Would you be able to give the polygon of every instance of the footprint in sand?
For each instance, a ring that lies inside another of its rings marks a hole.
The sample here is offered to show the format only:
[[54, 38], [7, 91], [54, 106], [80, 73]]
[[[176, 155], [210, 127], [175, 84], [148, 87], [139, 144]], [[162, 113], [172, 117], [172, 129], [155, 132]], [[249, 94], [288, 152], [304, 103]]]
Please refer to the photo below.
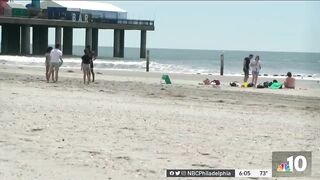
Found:
[[134, 128], [122, 127], [124, 128], [119, 128], [121, 129], [133, 131], [136, 130]]
[[34, 132], [41, 131], [44, 129], [40, 128], [35, 128], [30, 130], [32, 131], [30, 132]]
[[129, 161], [130, 159], [130, 157], [128, 156], [119, 156], [115, 158], [118, 159], [123, 159]]
[[96, 155], [100, 155], [102, 153], [98, 151], [85, 151], [83, 152], [88, 152], [89, 154], [93, 156]]
[[211, 154], [209, 153], [204, 153], [200, 152], [198, 153], [204, 156], [207, 156]]

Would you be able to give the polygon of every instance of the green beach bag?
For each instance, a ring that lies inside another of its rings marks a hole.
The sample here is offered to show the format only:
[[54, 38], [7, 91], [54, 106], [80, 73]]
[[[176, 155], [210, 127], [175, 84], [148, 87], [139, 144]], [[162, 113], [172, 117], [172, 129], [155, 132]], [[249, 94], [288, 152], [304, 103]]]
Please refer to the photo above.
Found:
[[276, 82], [272, 83], [272, 85], [268, 88], [273, 89], [282, 89], [282, 85], [284, 84], [277, 82]]
[[162, 76], [162, 80], [164, 80], [166, 84], [171, 84], [171, 81], [169, 75], [163, 74]]

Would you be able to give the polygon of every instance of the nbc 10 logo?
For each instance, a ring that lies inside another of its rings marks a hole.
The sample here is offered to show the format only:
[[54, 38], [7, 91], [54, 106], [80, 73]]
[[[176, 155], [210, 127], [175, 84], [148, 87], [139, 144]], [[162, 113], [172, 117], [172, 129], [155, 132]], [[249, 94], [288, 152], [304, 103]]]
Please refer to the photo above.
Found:
[[311, 152], [307, 151], [301, 151], [299, 152], [295, 151], [293, 152], [273, 152], [272, 155], [272, 176], [275, 177], [296, 177], [307, 176], [311, 176], [312, 155]]

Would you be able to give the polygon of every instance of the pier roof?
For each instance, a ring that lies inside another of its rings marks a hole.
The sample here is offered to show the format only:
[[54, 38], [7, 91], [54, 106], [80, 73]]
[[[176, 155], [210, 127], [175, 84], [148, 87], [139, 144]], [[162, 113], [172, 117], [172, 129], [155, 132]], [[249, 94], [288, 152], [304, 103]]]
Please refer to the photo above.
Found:
[[12, 2], [8, 2], [10, 3], [7, 3], [7, 7], [13, 8], [26, 9], [25, 4]]
[[149, 25], [129, 24], [113, 24], [105, 23], [93, 22], [89, 23], [85, 22], [75, 22], [68, 20], [45, 19], [35, 18], [10, 17], [1, 16], [0, 17], [0, 25], [5, 24], [11, 24], [32, 25], [39, 25], [51, 27], [63, 27], [84, 28], [88, 28], [109, 29], [114, 29], [135, 30], [141, 30], [154, 31], [154, 23], [153, 23]]
[[68, 9], [66, 10], [73, 11], [79, 11], [82, 9], [89, 10], [102, 11], [121, 12], [128, 12], [120, 8], [109, 3], [103, 2], [104, 3], [100, 2], [84, 1], [72, 1], [68, 0], [70, 1], [45, 1], [41, 3], [41, 8], [43, 9], [47, 9], [47, 7], [64, 7]]

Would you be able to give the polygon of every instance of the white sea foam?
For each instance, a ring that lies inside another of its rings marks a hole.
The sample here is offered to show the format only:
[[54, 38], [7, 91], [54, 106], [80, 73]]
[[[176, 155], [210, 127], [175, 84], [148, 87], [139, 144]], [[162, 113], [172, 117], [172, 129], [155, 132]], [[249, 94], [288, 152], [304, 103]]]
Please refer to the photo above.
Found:
[[[194, 67], [187, 65], [165, 64], [152, 61], [150, 63], [150, 72], [172, 73], [195, 74], [205, 74], [218, 75], [219, 72], [208, 68]], [[93, 62], [96, 69], [124, 70], [137, 71], [145, 71], [146, 65], [146, 61], [122, 60], [117, 60], [113, 59], [109, 60], [103, 59], [97, 59]], [[24, 66], [40, 67], [44, 67], [45, 57], [23, 56], [8, 56], [0, 55], [0, 63], [4, 64]], [[65, 60], [61, 68], [79, 68], [81, 63], [80, 57], [70, 57], [62, 59]], [[295, 77], [299, 79], [312, 80], [320, 80], [320, 74], [302, 74], [296, 73], [300, 75]], [[284, 78], [286, 76], [279, 74], [276, 76], [273, 74], [267, 74], [266, 76], [262, 73], [261, 77]], [[228, 70], [225, 70], [225, 75], [234, 76], [244, 76], [240, 73], [232, 72], [228, 72]]]
[[[127, 70], [144, 71], [146, 67], [146, 61], [129, 61], [117, 60], [113, 60], [95, 59], [94, 64], [95, 68], [104, 69], [112, 69]], [[163, 64], [155, 62], [150, 62], [150, 71], [160, 72], [173, 73], [186, 73], [190, 74], [201, 73], [210, 73], [209, 70], [203, 69], [193, 69], [189, 66], [169, 64]], [[20, 65], [39, 66], [43, 66], [45, 61], [45, 57], [36, 57], [16, 56], [0, 56], [0, 63]], [[79, 67], [81, 63], [81, 59], [76, 57], [72, 57], [70, 58], [64, 58], [63, 60], [64, 62], [62, 67], [69, 68], [74, 68]]]

